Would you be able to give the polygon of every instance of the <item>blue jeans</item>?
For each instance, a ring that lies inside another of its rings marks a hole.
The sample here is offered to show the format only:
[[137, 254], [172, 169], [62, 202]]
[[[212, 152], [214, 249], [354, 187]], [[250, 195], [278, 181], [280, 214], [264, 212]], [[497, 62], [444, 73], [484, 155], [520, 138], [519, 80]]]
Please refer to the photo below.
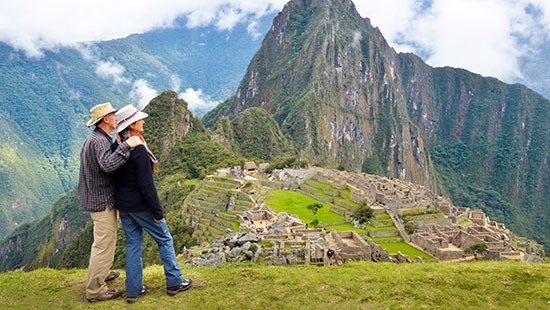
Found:
[[128, 297], [133, 297], [138, 296], [142, 289], [143, 268], [141, 256], [143, 244], [143, 230], [147, 231], [158, 244], [159, 252], [163, 264], [166, 279], [167, 287], [179, 286], [183, 281], [183, 279], [180, 267], [176, 260], [172, 237], [164, 219], [159, 223], [155, 223], [152, 211], [146, 210], [138, 212], [119, 212], [120, 216], [126, 236], [126, 292]]

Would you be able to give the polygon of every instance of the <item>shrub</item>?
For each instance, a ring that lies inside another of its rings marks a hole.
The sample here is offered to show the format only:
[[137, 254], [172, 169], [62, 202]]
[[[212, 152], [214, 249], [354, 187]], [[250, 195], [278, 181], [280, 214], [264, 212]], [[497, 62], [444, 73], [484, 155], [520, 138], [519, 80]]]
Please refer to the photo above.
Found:
[[415, 232], [416, 228], [413, 222], [411, 221], [407, 222], [406, 222], [404, 226], [405, 232], [409, 235], [413, 234]]
[[369, 204], [365, 201], [362, 201], [359, 206], [359, 207], [354, 210], [352, 214], [352, 217], [359, 221], [359, 223], [363, 224], [368, 222], [374, 215], [374, 213], [372, 209]]

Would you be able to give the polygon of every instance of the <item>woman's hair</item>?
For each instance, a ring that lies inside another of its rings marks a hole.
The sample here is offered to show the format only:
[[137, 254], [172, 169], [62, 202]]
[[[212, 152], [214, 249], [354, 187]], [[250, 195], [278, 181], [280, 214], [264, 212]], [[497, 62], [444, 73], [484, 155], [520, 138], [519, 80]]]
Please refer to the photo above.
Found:
[[125, 129], [118, 133], [118, 134], [121, 139], [121, 141], [125, 141], [126, 140], [130, 137], [129, 128], [130, 127], [126, 127]]

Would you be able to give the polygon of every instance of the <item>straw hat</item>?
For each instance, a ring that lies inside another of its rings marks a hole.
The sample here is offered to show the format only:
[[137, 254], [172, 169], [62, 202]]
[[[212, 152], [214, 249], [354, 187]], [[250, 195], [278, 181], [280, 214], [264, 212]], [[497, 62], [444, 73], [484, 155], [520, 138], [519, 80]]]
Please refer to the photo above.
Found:
[[106, 102], [108, 103], [99, 104], [93, 107], [90, 111], [91, 115], [91, 119], [87, 122], [86, 126], [89, 127], [93, 126], [95, 124], [100, 121], [103, 117], [110, 113], [115, 112], [117, 111], [112, 107], [110, 102]]
[[140, 111], [132, 105], [127, 105], [116, 112], [117, 121], [117, 125], [116, 132], [119, 133], [133, 123], [137, 121], [148, 117], [148, 114]]

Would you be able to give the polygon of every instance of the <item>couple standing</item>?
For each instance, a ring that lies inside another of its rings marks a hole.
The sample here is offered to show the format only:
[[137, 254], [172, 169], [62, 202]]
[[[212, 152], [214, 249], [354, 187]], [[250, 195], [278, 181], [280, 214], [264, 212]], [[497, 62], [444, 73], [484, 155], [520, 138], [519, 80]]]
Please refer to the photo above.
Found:
[[[152, 165], [156, 160], [147, 147], [142, 136], [144, 120], [148, 115], [129, 105], [117, 111], [113, 109], [110, 103], [104, 103], [91, 108], [91, 118], [87, 124], [88, 128], [95, 125], [94, 131], [85, 140], [80, 156], [80, 172], [78, 190], [78, 196], [84, 210], [89, 211], [94, 224], [94, 240], [91, 250], [86, 287], [86, 297], [88, 301], [99, 301], [117, 298], [122, 295], [122, 291], [108, 288], [105, 282], [119, 277], [119, 271], [110, 271], [114, 258], [117, 235], [117, 222], [119, 213], [126, 237], [126, 288], [127, 302], [131, 303], [136, 301], [138, 297], [146, 293], [148, 287], [142, 283], [142, 263], [141, 256], [143, 240], [143, 230], [147, 231], [158, 244], [160, 256], [164, 267], [168, 295], [174, 295], [191, 287], [192, 279], [183, 279], [180, 267], [176, 260], [172, 237], [167, 226], [153, 180]], [[113, 144], [109, 134], [116, 129], [117, 141]]]

